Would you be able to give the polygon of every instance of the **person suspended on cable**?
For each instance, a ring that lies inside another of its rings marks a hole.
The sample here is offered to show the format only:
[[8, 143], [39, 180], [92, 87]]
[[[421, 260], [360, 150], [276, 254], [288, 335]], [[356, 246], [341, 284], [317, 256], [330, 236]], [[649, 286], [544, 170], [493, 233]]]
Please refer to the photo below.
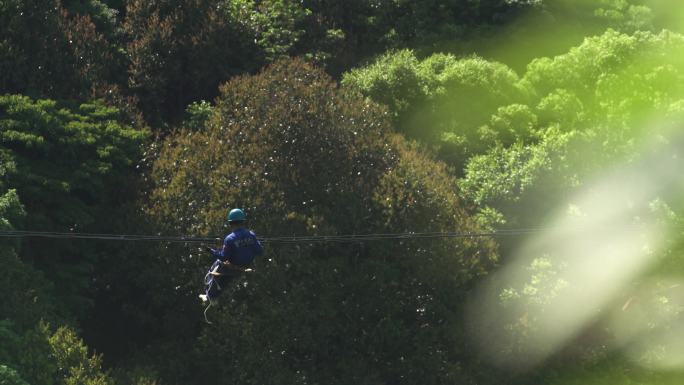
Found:
[[228, 222], [231, 228], [231, 233], [226, 236], [221, 247], [217, 249], [207, 248], [211, 255], [216, 258], [205, 278], [206, 289], [204, 294], [199, 295], [203, 302], [209, 301], [213, 301], [220, 295], [222, 288], [226, 287], [232, 279], [244, 272], [252, 270], [248, 267], [253, 263], [255, 257], [263, 254], [263, 249], [254, 232], [246, 228], [246, 215], [243, 210], [236, 208], [229, 211], [227, 216]]

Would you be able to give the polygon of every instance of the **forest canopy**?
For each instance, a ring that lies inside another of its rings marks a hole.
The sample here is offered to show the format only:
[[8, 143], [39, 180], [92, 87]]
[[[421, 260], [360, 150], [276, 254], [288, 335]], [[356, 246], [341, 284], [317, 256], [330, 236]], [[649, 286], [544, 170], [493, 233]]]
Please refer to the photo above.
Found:
[[[684, 7], [673, 0], [422, 0], [418, 1], [216, 0], [12, 0], [0, 2], [0, 286], [0, 384], [129, 385], [230, 383], [253, 384], [589, 384], [676, 385], [684, 372], [682, 227], [684, 223], [681, 176], [684, 111]], [[231, 282], [211, 308], [211, 326], [202, 315], [203, 276], [214, 259], [206, 250], [232, 230], [225, 217], [232, 208], [242, 208], [265, 251], [246, 272]]]

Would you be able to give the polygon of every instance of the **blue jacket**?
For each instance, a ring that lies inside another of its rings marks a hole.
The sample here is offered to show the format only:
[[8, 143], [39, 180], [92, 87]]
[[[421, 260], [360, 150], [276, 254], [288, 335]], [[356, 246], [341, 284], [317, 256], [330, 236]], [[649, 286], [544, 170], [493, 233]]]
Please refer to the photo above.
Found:
[[255, 256], [263, 254], [263, 249], [254, 232], [250, 231], [245, 228], [237, 228], [224, 239], [223, 247], [219, 250], [211, 250], [214, 256], [222, 261], [229, 261], [231, 264], [239, 266], [246, 266], [253, 262]]

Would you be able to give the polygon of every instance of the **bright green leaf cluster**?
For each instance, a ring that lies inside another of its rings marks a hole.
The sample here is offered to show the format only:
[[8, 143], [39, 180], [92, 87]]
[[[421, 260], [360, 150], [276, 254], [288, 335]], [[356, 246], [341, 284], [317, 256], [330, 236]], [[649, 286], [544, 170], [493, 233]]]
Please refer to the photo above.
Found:
[[113, 190], [126, 190], [127, 180], [139, 155], [146, 133], [120, 124], [118, 110], [100, 103], [86, 104], [73, 108], [48, 100], [34, 101], [25, 96], [0, 96], [0, 147], [14, 165], [15, 170], [7, 174], [6, 179], [9, 186], [17, 190], [28, 212], [33, 229], [66, 228], [71, 225], [88, 226], [96, 220], [98, 204], [117, 201], [109, 192]]

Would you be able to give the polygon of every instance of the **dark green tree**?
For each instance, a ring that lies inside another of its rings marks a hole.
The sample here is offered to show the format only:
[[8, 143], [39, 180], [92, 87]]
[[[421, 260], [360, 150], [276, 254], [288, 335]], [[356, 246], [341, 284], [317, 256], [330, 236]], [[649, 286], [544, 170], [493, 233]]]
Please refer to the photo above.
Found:
[[174, 1], [132, 1], [128, 3], [124, 27], [130, 42], [127, 48], [131, 60], [129, 70], [129, 89], [140, 99], [140, 106], [148, 121], [160, 126], [164, 121], [178, 122], [187, 104], [203, 99], [210, 100], [217, 94], [219, 84], [238, 74], [256, 70], [264, 63], [264, 57], [247, 24], [247, 20], [239, 20], [239, 16], [248, 17], [250, 12], [240, 13], [242, 1], [235, 4], [216, 0], [195, 0], [180, 4]]
[[113, 27], [113, 20], [103, 18], [110, 11], [96, 0], [82, 3], [85, 7], [91, 6], [100, 8], [99, 13], [79, 12], [71, 12], [58, 1], [9, 0], [0, 4], [0, 75], [0, 93], [21, 93], [37, 98], [72, 99], [112, 96], [112, 93], [118, 93], [116, 71], [122, 71], [121, 59], [113, 43], [109, 41], [107, 35]]
[[[340, 234], [418, 231], [477, 231], [478, 227], [464, 208], [444, 165], [422, 154], [420, 148], [389, 132], [385, 110], [348, 90], [341, 90], [321, 71], [297, 60], [278, 62], [256, 76], [239, 77], [224, 86], [204, 130], [181, 130], [161, 144], [150, 174], [154, 184], [147, 211], [168, 232], [205, 235], [222, 233], [226, 209], [236, 206], [245, 208], [257, 233], [272, 235]], [[218, 329], [200, 329], [199, 342], [190, 356], [170, 358], [173, 366], [163, 372], [189, 382], [228, 378], [244, 383], [301, 383], [311, 381], [325, 383], [449, 383], [469, 380], [464, 370], [466, 352], [458, 347], [464, 337], [457, 328], [462, 290], [489, 269], [497, 257], [493, 242], [482, 239], [437, 239], [428, 241], [388, 241], [358, 245], [267, 245], [267, 253], [258, 263], [258, 273], [244, 284], [226, 289], [225, 302], [215, 314]], [[192, 301], [199, 286], [193, 281], [207, 262], [179, 249], [169, 249], [179, 259], [168, 268], [184, 299]], [[232, 358], [219, 366], [201, 358], [209, 354]], [[170, 350], [182, 354], [178, 346]]]
[[5, 365], [0, 365], [0, 384], [5, 385], [28, 385], [28, 383], [22, 379], [20, 375], [12, 368]]
[[[7, 186], [16, 190], [27, 213], [26, 224], [31, 230], [54, 231], [105, 232], [121, 219], [114, 216], [112, 209], [123, 206], [134, 194], [135, 163], [140, 156], [146, 132], [136, 130], [119, 122], [120, 115], [116, 108], [106, 107], [100, 102], [71, 106], [48, 100], [31, 100], [27, 96], [0, 96], [0, 149], [13, 168], [4, 176]], [[85, 295], [92, 281], [91, 276], [97, 256], [95, 245], [89, 246], [55, 240], [33, 240], [24, 244], [21, 255], [23, 260], [34, 263], [36, 267], [46, 272], [51, 280], [58, 283], [57, 289], [69, 305], [67, 312], [83, 308]]]

